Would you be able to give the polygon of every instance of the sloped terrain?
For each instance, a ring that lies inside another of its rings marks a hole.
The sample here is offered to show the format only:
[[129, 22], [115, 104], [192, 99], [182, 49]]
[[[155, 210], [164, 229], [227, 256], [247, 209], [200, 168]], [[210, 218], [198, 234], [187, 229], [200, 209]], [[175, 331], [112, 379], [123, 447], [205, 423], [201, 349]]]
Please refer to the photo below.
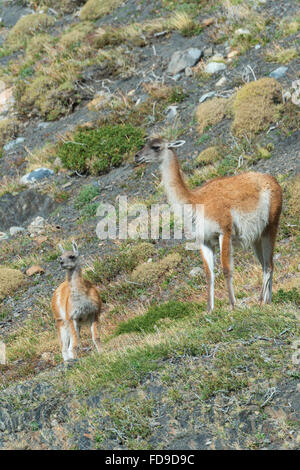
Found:
[[[1, 1], [0, 58], [0, 273], [13, 272], [21, 282], [8, 285], [9, 276], [0, 275], [0, 339], [6, 343], [7, 362], [0, 366], [0, 449], [300, 449], [299, 349], [300, 265], [299, 247], [300, 147], [299, 52], [300, 10], [298, 1], [162, 0], [111, 2], [105, 0], [21, 1]], [[206, 280], [198, 252], [186, 251], [183, 243], [163, 240], [99, 240], [96, 234], [98, 204], [104, 203], [118, 204], [119, 197], [127, 195], [129, 207], [138, 201], [149, 205], [165, 201], [157, 164], [134, 166], [132, 157], [150, 135], [162, 136], [169, 140], [184, 139], [187, 143], [177, 151], [188, 184], [193, 188], [212, 178], [251, 170], [272, 173], [283, 187], [284, 203], [275, 255], [274, 298], [272, 306], [257, 306], [263, 274], [252, 252], [235, 249], [234, 285], [238, 304], [234, 312], [229, 309], [223, 275], [217, 262], [216, 272], [216, 308], [212, 315], [206, 312]], [[97, 284], [104, 304], [101, 322], [102, 355], [94, 355], [88, 329], [83, 332], [79, 362], [63, 365], [50, 305], [51, 295], [65, 275], [60, 268], [58, 244], [69, 246], [73, 238], [78, 243], [86, 276]], [[46, 177], [28, 186], [21, 177], [41, 167]], [[178, 70], [179, 59], [170, 59], [179, 50], [184, 65]], [[25, 274], [31, 266], [40, 267], [32, 277]], [[185, 51], [193, 47], [194, 63]]]

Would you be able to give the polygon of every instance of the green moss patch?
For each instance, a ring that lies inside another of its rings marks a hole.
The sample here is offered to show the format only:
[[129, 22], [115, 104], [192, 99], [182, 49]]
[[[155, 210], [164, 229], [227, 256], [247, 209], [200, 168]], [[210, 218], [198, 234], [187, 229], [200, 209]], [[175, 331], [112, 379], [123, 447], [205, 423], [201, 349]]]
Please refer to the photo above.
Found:
[[239, 137], [251, 134], [255, 134], [267, 129], [274, 122], [279, 118], [282, 107], [282, 102], [281, 85], [274, 79], [265, 77], [259, 80], [251, 82], [243, 86], [237, 93], [233, 105], [234, 120], [232, 126], [233, 133]]
[[155, 326], [162, 320], [167, 318], [170, 319], [179, 319], [188, 316], [199, 309], [199, 305], [175, 301], [170, 301], [163, 304], [151, 306], [145, 314], [131, 319], [125, 322], [119, 324], [115, 333], [117, 335], [125, 333], [141, 332], [150, 333], [155, 331]]
[[90, 173], [96, 175], [108, 172], [110, 168], [120, 166], [124, 160], [132, 155], [143, 146], [145, 133], [143, 129], [129, 125], [107, 125], [97, 129], [87, 130], [80, 130], [73, 135], [72, 141], [63, 143], [58, 150], [58, 155], [66, 168], [82, 173]]

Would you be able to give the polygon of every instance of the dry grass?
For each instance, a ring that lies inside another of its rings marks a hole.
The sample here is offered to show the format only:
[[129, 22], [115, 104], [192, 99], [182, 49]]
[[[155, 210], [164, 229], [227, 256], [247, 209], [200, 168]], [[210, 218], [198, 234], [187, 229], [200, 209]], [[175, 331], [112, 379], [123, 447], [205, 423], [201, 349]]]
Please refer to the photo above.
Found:
[[123, 0], [88, 0], [81, 10], [80, 15], [80, 20], [94, 20], [111, 12], [123, 3]]
[[230, 0], [223, 0], [222, 3], [223, 8], [225, 12], [226, 18], [231, 21], [237, 22], [246, 19], [251, 15], [252, 11], [250, 7], [248, 6], [246, 2], [238, 2]]
[[143, 263], [136, 267], [136, 268], [132, 273], [131, 277], [133, 281], [138, 283], [145, 284], [151, 284], [155, 282], [167, 272], [171, 272], [181, 261], [181, 257], [178, 253], [174, 253], [168, 255], [160, 261]]
[[18, 288], [22, 286], [25, 282], [25, 279], [23, 275], [19, 270], [8, 268], [9, 267], [0, 266], [0, 299], [2, 299], [18, 290]]
[[2, 119], [0, 122], [0, 146], [2, 146], [6, 144], [9, 140], [11, 140], [17, 136], [18, 131], [19, 127], [19, 123], [17, 120], [13, 119]]
[[281, 85], [275, 79], [269, 78], [263, 78], [245, 85], [237, 92], [233, 105], [234, 120], [232, 126], [233, 133], [239, 137], [255, 134], [266, 129], [279, 118], [282, 105]]
[[214, 98], [206, 101], [198, 106], [196, 112], [196, 116], [198, 123], [198, 131], [202, 134], [207, 127], [215, 125], [219, 122], [224, 118], [230, 114], [232, 100], [223, 98]]
[[265, 56], [267, 61], [274, 62], [282, 64], [287, 64], [291, 61], [295, 59], [299, 56], [299, 52], [296, 47], [284, 48], [278, 45], [275, 45], [273, 49], [268, 49]]
[[43, 31], [54, 24], [54, 19], [46, 14], [30, 14], [19, 19], [15, 26], [10, 30], [6, 40], [6, 45], [12, 50], [17, 50], [25, 45], [28, 39], [29, 38], [35, 35], [39, 32]]
[[209, 147], [202, 151], [196, 159], [196, 161], [199, 165], [203, 166], [208, 164], [212, 164], [220, 159], [221, 157], [219, 148], [215, 146], [211, 146], [213, 147]]

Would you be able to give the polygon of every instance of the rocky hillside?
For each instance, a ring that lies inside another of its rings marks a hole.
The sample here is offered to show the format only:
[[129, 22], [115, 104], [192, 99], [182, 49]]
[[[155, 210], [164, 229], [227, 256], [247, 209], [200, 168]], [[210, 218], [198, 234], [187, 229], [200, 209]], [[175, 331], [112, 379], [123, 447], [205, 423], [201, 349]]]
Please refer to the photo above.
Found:
[[[300, 449], [299, 347], [300, 265], [299, 201], [300, 195], [300, 5], [298, 0], [125, 0], [1, 0], [0, 9], [0, 339], [6, 344], [7, 362], [0, 366], [0, 449]], [[234, 284], [238, 306], [230, 311], [222, 272], [217, 262], [216, 281], [216, 310], [211, 314], [206, 313], [206, 281], [199, 253], [184, 249], [184, 243], [162, 240], [99, 240], [96, 234], [97, 208], [101, 202], [116, 204], [120, 196], [127, 195], [129, 206], [139, 201], [148, 205], [165, 201], [157, 164], [134, 166], [133, 157], [150, 135], [187, 141], [177, 152], [188, 184], [193, 188], [212, 178], [251, 170], [272, 173], [283, 187], [284, 204], [275, 256], [274, 303], [260, 308], [257, 303], [263, 274], [252, 252], [235, 250]], [[86, 277], [97, 284], [103, 300], [101, 324], [102, 355], [94, 354], [88, 328], [83, 334], [79, 361], [63, 366], [50, 304], [52, 293], [65, 276], [60, 268], [58, 243], [68, 247], [74, 238], [79, 246]]]

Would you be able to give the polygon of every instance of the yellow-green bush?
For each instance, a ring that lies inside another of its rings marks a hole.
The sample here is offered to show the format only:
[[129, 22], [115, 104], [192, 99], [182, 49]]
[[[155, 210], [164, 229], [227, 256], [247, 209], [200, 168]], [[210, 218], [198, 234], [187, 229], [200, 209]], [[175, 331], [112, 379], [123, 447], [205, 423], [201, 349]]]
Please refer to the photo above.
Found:
[[10, 30], [6, 40], [6, 45], [12, 50], [17, 50], [23, 47], [25, 47], [28, 39], [33, 36], [37, 33], [45, 30], [54, 24], [54, 19], [50, 16], [46, 14], [38, 14], [34, 13], [34, 14], [27, 15], [19, 19], [15, 26]]
[[15, 291], [23, 284], [24, 284], [25, 280], [24, 276], [21, 271], [14, 269], [8, 268], [0, 265], [0, 299], [2, 299], [8, 295], [12, 294]]
[[123, 3], [123, 0], [88, 0], [81, 10], [80, 15], [80, 20], [93, 20], [105, 15], [109, 13]]
[[211, 146], [202, 151], [196, 159], [197, 164], [203, 166], [209, 164], [214, 163], [219, 160], [221, 156], [220, 153], [219, 148], [215, 146]]
[[46, 6], [46, 7], [50, 7], [58, 11], [60, 11], [64, 13], [70, 13], [74, 12], [74, 10], [85, 2], [85, 0], [34, 0], [29, 3], [37, 4], [41, 7]]
[[148, 262], [140, 264], [132, 273], [131, 277], [133, 281], [143, 284], [151, 284], [156, 281], [165, 274], [175, 268], [179, 264], [181, 260], [181, 256], [177, 253], [171, 253], [161, 260], [154, 262]]
[[223, 98], [214, 98], [206, 101], [198, 106], [196, 112], [196, 116], [198, 123], [198, 129], [201, 134], [208, 126], [215, 125], [219, 122], [225, 117], [230, 115], [232, 100]]
[[274, 122], [279, 118], [282, 107], [281, 102], [282, 102], [281, 85], [275, 79], [266, 77], [246, 84], [237, 92], [233, 105], [234, 120], [232, 126], [232, 130], [235, 135], [239, 137], [254, 134], [267, 129]]
[[2, 146], [7, 142], [13, 138], [16, 137], [18, 131], [19, 125], [18, 121], [14, 119], [4, 119], [0, 121], [0, 146]]

